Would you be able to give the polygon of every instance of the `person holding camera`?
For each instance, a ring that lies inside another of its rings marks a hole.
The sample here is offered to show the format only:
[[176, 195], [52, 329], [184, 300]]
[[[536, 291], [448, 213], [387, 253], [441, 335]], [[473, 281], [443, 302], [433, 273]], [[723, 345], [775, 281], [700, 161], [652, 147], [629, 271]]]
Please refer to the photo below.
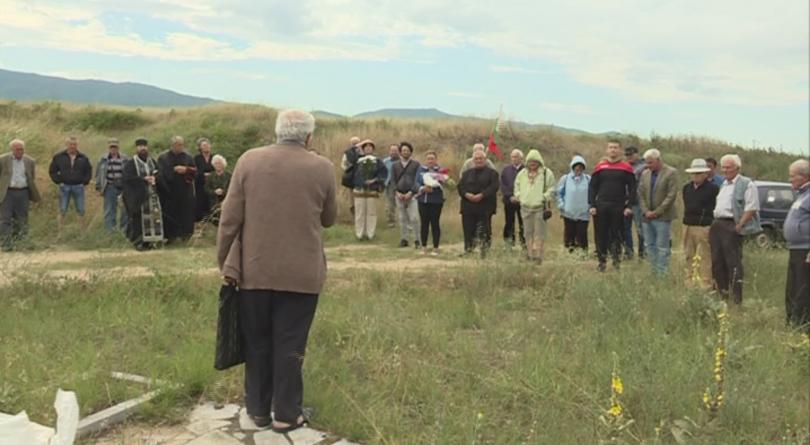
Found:
[[519, 204], [521, 209], [521, 215], [523, 219], [527, 246], [527, 258], [538, 263], [542, 263], [544, 252], [544, 243], [547, 232], [547, 221], [551, 216], [550, 204], [554, 198], [556, 180], [552, 171], [544, 165], [544, 161], [538, 150], [531, 149], [526, 158], [526, 168], [520, 171], [515, 179], [514, 194], [511, 199], [514, 204]]

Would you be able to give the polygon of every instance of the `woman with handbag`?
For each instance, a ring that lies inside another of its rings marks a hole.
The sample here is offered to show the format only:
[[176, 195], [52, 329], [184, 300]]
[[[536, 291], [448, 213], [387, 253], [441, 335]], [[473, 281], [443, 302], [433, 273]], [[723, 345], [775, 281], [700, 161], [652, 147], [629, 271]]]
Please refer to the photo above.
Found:
[[547, 221], [551, 216], [550, 204], [554, 198], [555, 190], [555, 178], [553, 172], [544, 165], [544, 161], [538, 150], [532, 148], [526, 158], [526, 168], [520, 171], [515, 180], [514, 194], [512, 198], [513, 202], [521, 205], [521, 215], [524, 222], [525, 234], [527, 245], [527, 259], [542, 264], [544, 252], [544, 243], [547, 233]]

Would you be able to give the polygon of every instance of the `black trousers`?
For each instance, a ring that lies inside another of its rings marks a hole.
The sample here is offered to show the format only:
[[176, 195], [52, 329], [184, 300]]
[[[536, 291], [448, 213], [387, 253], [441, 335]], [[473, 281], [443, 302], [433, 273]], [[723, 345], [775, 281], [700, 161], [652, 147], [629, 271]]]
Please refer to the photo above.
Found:
[[588, 235], [587, 233], [589, 221], [583, 221], [570, 219], [564, 217], [564, 246], [571, 252], [573, 252], [575, 248], [581, 248], [587, 252], [588, 246]]
[[487, 251], [491, 243], [492, 230], [491, 227], [491, 214], [462, 214], [462, 223], [464, 235], [464, 244], [465, 252], [469, 252], [475, 249], [476, 244], [480, 244], [482, 256]]
[[503, 235], [504, 241], [508, 242], [514, 245], [516, 240], [515, 231], [515, 219], [518, 223], [518, 234], [521, 246], [525, 247], [526, 243], [524, 231], [524, 224], [520, 209], [520, 205], [509, 202], [505, 202], [504, 205], [505, 223], [503, 231]]
[[737, 233], [734, 220], [714, 220], [709, 232], [709, 239], [712, 261], [712, 272], [714, 284], [725, 301], [730, 297], [732, 302], [741, 305], [743, 288], [743, 237]]
[[810, 264], [805, 263], [809, 250], [807, 249], [790, 249], [786, 286], [786, 310], [787, 322], [796, 326], [802, 326], [805, 332], [810, 333]]
[[625, 225], [624, 214], [624, 207], [618, 203], [614, 205], [597, 205], [597, 212], [598, 218], [595, 222], [597, 249], [597, 254], [600, 265], [606, 263], [608, 252], [609, 250], [614, 264], [619, 264], [621, 260], [621, 253], [624, 240]]
[[433, 247], [437, 249], [439, 246], [441, 234], [440, 221], [443, 203], [430, 203], [418, 202], [418, 210], [420, 218], [420, 237], [422, 246], [426, 248], [428, 238], [429, 230], [432, 235], [433, 241]]
[[8, 189], [5, 198], [0, 203], [0, 247], [5, 250], [9, 250], [13, 249], [16, 241], [22, 238], [27, 234], [28, 226], [29, 200], [29, 193], [28, 189]]
[[318, 301], [318, 295], [266, 290], [243, 290], [240, 296], [240, 323], [245, 341], [245, 403], [248, 414], [254, 416], [268, 416], [273, 410], [277, 421], [294, 424], [302, 413], [303, 393], [302, 368], [306, 344]]

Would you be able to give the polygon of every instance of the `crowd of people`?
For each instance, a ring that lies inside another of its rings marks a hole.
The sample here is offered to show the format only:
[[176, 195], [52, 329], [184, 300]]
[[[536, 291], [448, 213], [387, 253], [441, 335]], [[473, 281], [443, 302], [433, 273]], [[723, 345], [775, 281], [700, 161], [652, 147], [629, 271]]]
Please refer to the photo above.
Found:
[[[599, 272], [606, 272], [609, 258], [615, 270], [635, 255], [632, 232], [635, 225], [639, 256], [647, 258], [656, 277], [669, 273], [672, 224], [679, 217], [676, 202], [683, 200], [683, 240], [688, 282], [715, 289], [722, 298], [736, 305], [742, 304], [743, 236], [759, 231], [759, 199], [755, 181], [741, 174], [742, 160], [737, 154], [726, 154], [718, 163], [713, 159], [694, 159], [685, 171], [691, 180], [681, 185], [677, 170], [664, 162], [664, 154], [652, 147], [640, 156], [637, 147], [623, 148], [618, 140], [607, 141], [604, 155], [588, 173], [588, 161], [578, 153], [558, 179], [537, 149], [511, 151], [509, 163], [499, 171], [488, 158], [484, 144], [475, 145], [456, 182], [435, 151], [426, 151], [418, 163], [413, 143], [390, 144], [386, 159], [375, 157], [376, 142], [353, 137], [341, 160], [342, 177], [336, 178], [334, 164], [311, 149], [316, 120], [310, 113], [289, 109], [277, 115], [275, 145], [250, 149], [239, 158], [231, 177], [225, 158], [212, 154], [210, 140], [199, 139], [197, 156], [187, 154], [182, 136], [172, 137], [171, 148], [155, 158], [150, 155], [148, 140], [138, 138], [131, 158], [121, 152], [118, 139], [108, 140], [108, 151], [96, 165], [95, 188], [104, 200], [104, 224], [109, 231], [124, 230], [137, 249], [148, 249], [153, 241], [143, 233], [144, 221], [162, 220], [162, 239], [186, 239], [193, 233], [195, 221], [218, 221], [217, 260], [224, 280], [240, 287], [239, 316], [245, 349], [246, 411], [258, 426], [267, 426], [284, 433], [307, 424], [302, 408], [303, 385], [301, 372], [308, 335], [327, 272], [321, 231], [337, 222], [337, 181], [349, 191], [357, 240], [372, 240], [376, 235], [377, 199], [384, 196], [388, 227], [400, 224], [400, 247], [414, 246], [426, 254], [439, 255], [442, 209], [454, 188], [459, 196], [465, 256], [477, 250], [485, 258], [492, 241], [492, 219], [502, 201], [504, 218], [503, 240], [510, 246], [521, 246], [528, 261], [543, 263], [549, 221], [556, 209], [564, 224], [563, 246], [571, 255], [589, 256], [588, 228], [592, 220]], [[786, 321], [810, 330], [810, 163], [804, 158], [789, 165], [790, 182], [797, 194], [783, 227], [789, 253], [786, 289]], [[25, 142], [17, 138], [9, 143], [10, 153], [0, 155], [0, 240], [5, 251], [26, 234], [29, 203], [39, 201], [35, 161], [25, 154]], [[78, 150], [78, 139], [71, 137], [50, 162], [49, 176], [58, 187], [59, 227], [73, 200], [76, 213], [83, 218], [85, 188], [93, 178], [91, 161]], [[119, 198], [124, 204], [124, 212], [119, 212]]]
[[[91, 182], [103, 200], [103, 221], [108, 232], [123, 232], [138, 250], [148, 249], [163, 241], [187, 240], [193, 233], [195, 222], [217, 222], [219, 210], [228, 190], [230, 174], [226, 169], [227, 161], [222, 155], [212, 155], [210, 141], [204, 137], [197, 140], [198, 153], [193, 157], [186, 152], [184, 139], [178, 135], [171, 138], [171, 148], [155, 158], [149, 155], [149, 142], [139, 137], [134, 143], [135, 151], [131, 157], [121, 151], [119, 140], [111, 137], [107, 142], [107, 151], [97, 162], [94, 177], [92, 161], [79, 150], [78, 138], [71, 136], [66, 139], [65, 146], [53, 156], [48, 171], [50, 179], [58, 187], [58, 229], [60, 236], [71, 203], [81, 226], [85, 227], [85, 189]], [[9, 143], [11, 153], [1, 156], [0, 175], [6, 176], [7, 185], [0, 180], [2, 211], [0, 218], [0, 245], [3, 251], [13, 250], [15, 246], [27, 233], [29, 203], [40, 201], [40, 196], [36, 184], [36, 163], [32, 157], [25, 155], [25, 140], [15, 139]], [[149, 208], [149, 197], [157, 196], [161, 211], [154, 221], [162, 228], [159, 240], [144, 241], [142, 230], [143, 215]]]
[[[389, 227], [399, 220], [401, 248], [413, 245], [425, 254], [438, 255], [441, 236], [441, 211], [454, 186], [459, 196], [465, 256], [477, 250], [485, 258], [492, 242], [492, 218], [497, 212], [499, 191], [504, 208], [503, 240], [509, 246], [520, 245], [527, 259], [539, 264], [544, 258], [548, 221], [557, 209], [564, 225], [563, 245], [569, 252], [588, 257], [588, 227], [592, 220], [598, 272], [606, 272], [609, 259], [615, 270], [636, 255], [649, 261], [652, 272], [659, 277], [668, 273], [670, 265], [673, 221], [682, 218], [687, 284], [716, 290], [724, 299], [738, 305], [742, 302], [744, 271], [742, 258], [744, 237], [762, 232], [759, 219], [760, 204], [756, 183], [741, 173], [742, 160], [737, 154], [725, 154], [718, 163], [714, 158], [695, 158], [685, 171], [691, 179], [684, 185], [677, 170], [666, 163], [660, 150], [650, 147], [641, 156], [637, 146], [623, 148], [619, 140], [608, 141], [604, 155], [588, 174], [587, 161], [580, 153], [573, 156], [567, 171], [557, 178], [537, 149], [511, 151], [509, 163], [500, 170], [489, 160], [483, 143], [474, 145], [472, 157], [464, 162], [457, 185], [439, 164], [436, 151], [425, 151], [422, 165], [414, 158], [415, 147], [406, 141], [389, 146], [388, 157], [381, 160], [374, 157], [375, 142], [354, 137], [342, 157], [343, 184], [351, 195], [357, 240], [373, 239], [377, 220], [375, 199], [384, 195]], [[792, 259], [786, 304], [789, 319], [810, 320], [810, 288], [807, 281], [810, 270], [810, 216], [807, 199], [810, 177], [807, 158], [792, 162], [789, 173], [797, 198], [783, 230]], [[683, 215], [679, 216], [678, 199], [682, 201]], [[638, 247], [634, 249], [634, 226]], [[432, 234], [432, 250], [428, 243]]]

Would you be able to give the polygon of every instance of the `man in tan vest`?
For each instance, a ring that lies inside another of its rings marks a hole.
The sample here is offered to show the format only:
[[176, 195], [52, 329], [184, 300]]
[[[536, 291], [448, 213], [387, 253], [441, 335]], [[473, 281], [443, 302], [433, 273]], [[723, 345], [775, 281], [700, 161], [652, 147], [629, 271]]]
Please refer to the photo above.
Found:
[[14, 139], [8, 144], [12, 152], [0, 155], [0, 247], [4, 251], [13, 250], [16, 241], [24, 237], [27, 231], [28, 211], [30, 202], [37, 202], [41, 199], [36, 186], [35, 167], [35, 160], [24, 154], [25, 142], [19, 139]]
[[[322, 228], [332, 226], [337, 218], [336, 181], [333, 164], [325, 158], [308, 151], [315, 125], [313, 116], [300, 110], [287, 110], [279, 113], [276, 123], [277, 144], [248, 150], [237, 161], [222, 209], [217, 244], [220, 270], [227, 281], [238, 283], [240, 290], [240, 322], [245, 341], [245, 383], [247, 412], [259, 427], [271, 424], [274, 431], [287, 432], [306, 424], [302, 409], [303, 387], [301, 371], [308, 334], [326, 275], [326, 262], [323, 249]], [[270, 419], [271, 405], [274, 410], [274, 419]]]

